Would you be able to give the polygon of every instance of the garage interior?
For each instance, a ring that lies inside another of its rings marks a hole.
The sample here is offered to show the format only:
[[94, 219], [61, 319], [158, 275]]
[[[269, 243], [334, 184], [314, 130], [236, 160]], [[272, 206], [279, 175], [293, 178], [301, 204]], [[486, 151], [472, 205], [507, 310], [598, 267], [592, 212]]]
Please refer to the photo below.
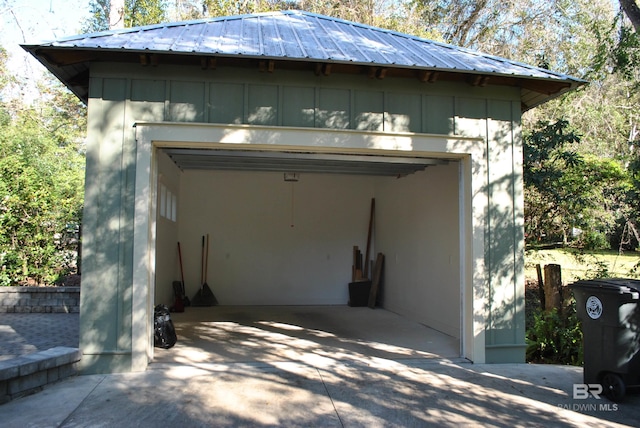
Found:
[[[322, 153], [165, 147], [156, 150], [157, 177], [155, 303], [173, 304], [172, 283], [183, 276], [187, 296], [192, 299], [205, 281], [220, 304], [208, 307], [186, 307], [185, 312], [172, 314], [179, 341], [172, 350], [155, 349], [154, 362], [304, 361], [325, 364], [333, 358], [345, 359], [457, 357], [461, 356], [462, 316], [459, 161], [425, 156], [377, 156], [369, 154]], [[385, 258], [377, 308], [350, 307], [348, 285], [352, 280], [353, 247], [357, 245], [364, 255], [367, 243], [372, 201], [376, 200], [371, 239], [370, 262], [381, 252]], [[182, 255], [182, 274], [178, 254], [179, 241]], [[209, 238], [209, 246], [202, 245], [204, 236]]]

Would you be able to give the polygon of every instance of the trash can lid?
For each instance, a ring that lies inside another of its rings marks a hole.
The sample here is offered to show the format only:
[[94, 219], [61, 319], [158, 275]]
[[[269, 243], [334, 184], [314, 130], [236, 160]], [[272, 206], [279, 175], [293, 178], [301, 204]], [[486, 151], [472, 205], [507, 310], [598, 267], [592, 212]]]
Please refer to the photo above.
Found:
[[640, 292], [640, 280], [624, 278], [597, 278], [599, 279], [585, 280], [579, 280], [569, 285], [570, 288], [586, 288], [615, 293], [636, 293]]

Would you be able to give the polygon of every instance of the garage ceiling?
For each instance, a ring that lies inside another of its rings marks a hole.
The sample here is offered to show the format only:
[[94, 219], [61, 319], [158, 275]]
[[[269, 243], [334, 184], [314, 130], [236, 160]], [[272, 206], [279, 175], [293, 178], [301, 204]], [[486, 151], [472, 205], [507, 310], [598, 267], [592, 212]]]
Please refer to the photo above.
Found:
[[219, 170], [264, 171], [309, 173], [331, 173], [357, 175], [391, 176], [402, 177], [423, 170], [429, 166], [448, 163], [446, 160], [429, 158], [363, 155], [352, 155], [338, 154], [258, 151], [201, 149], [181, 149], [166, 148], [161, 150], [168, 155], [181, 170]]

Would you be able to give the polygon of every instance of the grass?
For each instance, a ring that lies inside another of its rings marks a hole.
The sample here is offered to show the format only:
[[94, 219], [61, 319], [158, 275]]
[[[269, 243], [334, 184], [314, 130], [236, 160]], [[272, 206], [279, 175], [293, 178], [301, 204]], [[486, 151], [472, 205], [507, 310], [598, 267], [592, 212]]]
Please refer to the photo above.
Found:
[[559, 249], [528, 250], [525, 255], [525, 276], [527, 280], [537, 281], [536, 265], [539, 264], [543, 267], [549, 264], [560, 264], [562, 269], [562, 280], [565, 285], [576, 280], [600, 277], [617, 277], [640, 278], [640, 252], [627, 252], [620, 254], [616, 251], [599, 250], [586, 252], [580, 250], [567, 248]]

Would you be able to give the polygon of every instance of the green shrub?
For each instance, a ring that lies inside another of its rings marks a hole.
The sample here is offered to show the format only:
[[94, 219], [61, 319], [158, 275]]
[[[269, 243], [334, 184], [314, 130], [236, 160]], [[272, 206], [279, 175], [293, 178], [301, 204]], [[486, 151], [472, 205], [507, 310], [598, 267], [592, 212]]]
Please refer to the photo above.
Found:
[[539, 363], [581, 365], [583, 362], [582, 333], [580, 322], [576, 315], [575, 303], [565, 309], [566, 314], [559, 314], [557, 310], [547, 311], [538, 309], [534, 315], [533, 326], [527, 330], [526, 336], [527, 346], [527, 362]]
[[582, 248], [586, 250], [595, 250], [610, 249], [610, 243], [605, 233], [593, 231], [589, 231], [584, 233], [581, 239]]

